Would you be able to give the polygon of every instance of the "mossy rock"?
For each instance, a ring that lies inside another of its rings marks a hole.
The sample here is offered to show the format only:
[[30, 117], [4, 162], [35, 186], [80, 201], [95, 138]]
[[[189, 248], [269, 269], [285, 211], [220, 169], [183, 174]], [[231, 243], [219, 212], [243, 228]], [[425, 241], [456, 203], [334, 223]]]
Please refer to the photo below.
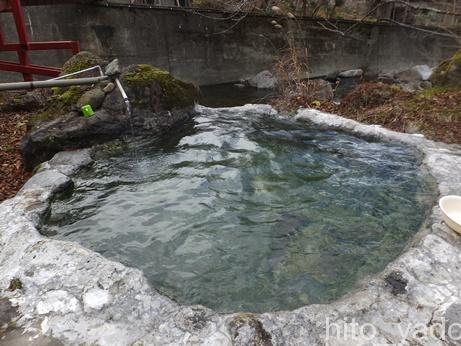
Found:
[[[44, 105], [40, 111], [31, 116], [29, 128], [32, 128], [44, 121], [52, 120], [71, 111], [75, 106], [79, 98], [91, 87], [85, 86], [71, 86], [66, 88], [56, 87], [51, 88], [51, 92], [44, 103]], [[98, 65], [104, 65], [105, 61], [101, 58], [87, 51], [83, 51], [71, 57], [71, 58], [64, 63], [61, 75], [73, 73], [84, 69]], [[94, 76], [94, 72], [90, 72], [89, 74], [82, 74], [77, 77]]]
[[86, 90], [86, 87], [74, 86], [64, 88], [56, 87], [52, 88], [52, 92], [51, 96], [47, 99], [45, 107], [42, 111], [32, 115], [29, 123], [29, 127], [33, 127], [42, 121], [46, 121], [54, 119], [70, 111], [76, 103]]
[[130, 66], [122, 75], [122, 79], [127, 87], [129, 94], [131, 90], [134, 99], [132, 101], [135, 106], [142, 106], [145, 101], [145, 89], [150, 88], [152, 92], [156, 84], [160, 86], [162, 90], [164, 98], [165, 108], [170, 109], [184, 108], [193, 105], [198, 95], [197, 90], [194, 85], [176, 79], [168, 72], [146, 64]]
[[446, 87], [460, 89], [461, 87], [461, 48], [449, 59], [441, 63], [435, 70], [432, 75], [431, 80], [434, 86], [442, 87]]
[[98, 56], [86, 51], [83, 51], [71, 57], [68, 61], [63, 64], [61, 76], [62, 75], [68, 74], [76, 72], [98, 65], [104, 65], [105, 61]]

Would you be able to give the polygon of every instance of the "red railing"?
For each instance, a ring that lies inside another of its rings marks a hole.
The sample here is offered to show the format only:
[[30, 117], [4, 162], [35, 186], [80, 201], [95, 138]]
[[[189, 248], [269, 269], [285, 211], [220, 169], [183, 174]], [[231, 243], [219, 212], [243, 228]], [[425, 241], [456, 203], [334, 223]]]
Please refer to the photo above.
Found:
[[25, 81], [33, 81], [33, 75], [43, 75], [53, 77], [58, 76], [61, 71], [59, 68], [36, 65], [30, 63], [28, 51], [37, 50], [70, 49], [73, 54], [79, 53], [80, 49], [78, 41], [61, 41], [39, 42], [29, 42], [28, 35], [26, 28], [23, 11], [21, 4], [21, 0], [0, 0], [0, 12], [11, 12], [13, 15], [19, 43], [6, 43], [1, 21], [0, 24], [0, 51], [11, 51], [17, 53], [19, 62], [12, 62], [0, 60], [0, 70], [22, 73]]

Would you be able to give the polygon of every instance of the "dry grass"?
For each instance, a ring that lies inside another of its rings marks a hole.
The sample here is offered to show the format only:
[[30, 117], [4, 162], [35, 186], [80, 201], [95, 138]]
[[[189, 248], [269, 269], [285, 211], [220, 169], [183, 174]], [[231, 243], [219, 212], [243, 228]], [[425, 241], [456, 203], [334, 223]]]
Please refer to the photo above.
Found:
[[461, 144], [461, 90], [444, 90], [435, 88], [416, 93], [403, 92], [398, 86], [379, 83], [364, 83], [343, 99], [341, 105], [335, 105], [331, 103], [323, 103], [316, 108], [369, 124], [377, 124], [399, 132], [421, 133], [430, 139], [452, 144]]

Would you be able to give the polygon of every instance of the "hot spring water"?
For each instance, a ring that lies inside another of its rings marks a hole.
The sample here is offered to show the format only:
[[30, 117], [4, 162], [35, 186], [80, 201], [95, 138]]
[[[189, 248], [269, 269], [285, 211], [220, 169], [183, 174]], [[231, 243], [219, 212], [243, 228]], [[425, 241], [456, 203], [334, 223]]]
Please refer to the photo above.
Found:
[[203, 109], [195, 120], [196, 124], [166, 139], [142, 139], [130, 144], [137, 147], [138, 163], [130, 148], [119, 150], [117, 154], [101, 154], [95, 164], [75, 177], [76, 188], [72, 195], [54, 202], [50, 218], [43, 232], [55, 238], [76, 241], [110, 258], [141, 269], [155, 288], [182, 303], [204, 305], [220, 311], [265, 311], [293, 309], [307, 304], [329, 302], [352, 290], [360, 278], [379, 271], [400, 253], [412, 235], [419, 229], [436, 197], [434, 181], [420, 168], [421, 156], [411, 148], [397, 144], [369, 141], [341, 132], [322, 130], [315, 126], [261, 114], [255, 111]]

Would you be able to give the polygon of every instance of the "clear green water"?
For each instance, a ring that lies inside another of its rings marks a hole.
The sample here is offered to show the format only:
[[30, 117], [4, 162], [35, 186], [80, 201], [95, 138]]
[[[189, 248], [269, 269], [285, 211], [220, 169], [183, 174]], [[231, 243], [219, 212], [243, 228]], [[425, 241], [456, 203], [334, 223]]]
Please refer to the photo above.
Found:
[[382, 270], [386, 264], [398, 255], [423, 222], [436, 196], [433, 180], [419, 168], [421, 158], [413, 149], [396, 144], [369, 141], [344, 133], [319, 129], [314, 126], [257, 114], [253, 111], [205, 110], [196, 119], [195, 126], [167, 139], [143, 139], [135, 143], [140, 161], [135, 160], [131, 150], [123, 150], [116, 156], [101, 154], [94, 166], [76, 176], [76, 189], [71, 196], [54, 202], [51, 216], [44, 232], [56, 238], [76, 241], [110, 258], [142, 270], [155, 288], [180, 302], [188, 304], [202, 304], [220, 311], [265, 311], [293, 309], [311, 303], [325, 303], [344, 295], [365, 275]]

